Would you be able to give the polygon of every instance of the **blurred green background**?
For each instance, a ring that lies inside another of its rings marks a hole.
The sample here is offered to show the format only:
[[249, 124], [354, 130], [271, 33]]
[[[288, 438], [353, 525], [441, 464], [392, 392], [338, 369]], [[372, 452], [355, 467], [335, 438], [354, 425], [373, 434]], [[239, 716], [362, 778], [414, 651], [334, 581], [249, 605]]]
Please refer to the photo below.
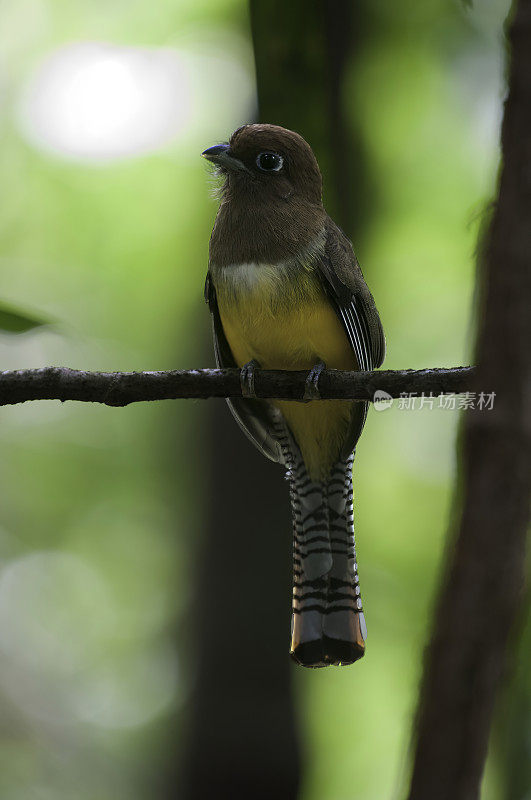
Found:
[[[54, 323], [25, 333], [0, 335], [1, 369], [62, 365], [98, 371], [206, 367], [210, 322], [202, 298], [210, 231], [216, 209], [211, 178], [199, 153], [257, 115], [258, 104], [249, 8], [244, 0], [161, 0], [157, 3], [90, 0], [4, 0], [0, 6], [0, 255], [1, 299], [10, 307]], [[122, 409], [49, 401], [1, 409], [0, 608], [0, 796], [8, 800], [94, 800], [154, 797], [185, 739], [194, 666], [185, 632], [194, 628], [192, 596], [198, 545], [211, 498], [202, 481], [209, 456], [208, 401], [141, 404]], [[484, 0], [473, 5], [432, 0], [397, 4], [380, 0], [371, 5], [370, 36], [358, 31], [355, 55], [347, 65], [342, 100], [357, 136], [368, 195], [355, 196], [364, 223], [356, 225], [355, 248], [380, 311], [388, 341], [387, 369], [470, 364], [475, 334], [471, 317], [477, 236], [482, 214], [494, 191], [503, 96], [503, 22], [510, 8], [507, 0]], [[352, 668], [309, 671], [289, 666], [303, 753], [301, 800], [376, 800], [400, 795], [407, 780], [410, 730], [452, 498], [458, 409], [404, 410], [395, 403], [391, 410], [371, 413], [357, 452], [355, 475], [358, 560], [369, 634], [367, 656]], [[531, 705], [525, 670], [516, 680], [520, 699], [493, 739], [484, 786], [486, 800], [524, 800], [526, 788], [510, 788], [515, 752], [530, 731], [521, 711]], [[282, 25], [281, 15], [270, 13], [272, 30]], [[223, 625], [230, 625], [230, 609], [223, 609]]]

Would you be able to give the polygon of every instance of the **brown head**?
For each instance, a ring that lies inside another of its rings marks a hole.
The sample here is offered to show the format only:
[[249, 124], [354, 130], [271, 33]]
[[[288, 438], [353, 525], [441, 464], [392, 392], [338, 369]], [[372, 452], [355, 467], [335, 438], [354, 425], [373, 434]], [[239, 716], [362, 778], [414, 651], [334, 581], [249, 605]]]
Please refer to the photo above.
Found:
[[322, 178], [316, 159], [309, 145], [299, 134], [276, 125], [262, 124], [249, 124], [238, 128], [231, 136], [229, 142], [206, 149], [202, 155], [217, 166], [224, 178], [223, 199], [219, 209], [210, 244], [210, 263], [222, 265], [247, 261], [265, 261], [272, 262], [292, 257], [313, 242], [323, 227], [325, 214], [322, 204]]
[[266, 124], [249, 124], [238, 128], [232, 135], [228, 143], [215, 146], [204, 151], [202, 155], [210, 161], [216, 164], [226, 178], [226, 187], [229, 193], [247, 191], [255, 195], [259, 193], [267, 200], [297, 198], [317, 204], [321, 204], [322, 184], [321, 174], [315, 157], [309, 145], [299, 134], [278, 126]]

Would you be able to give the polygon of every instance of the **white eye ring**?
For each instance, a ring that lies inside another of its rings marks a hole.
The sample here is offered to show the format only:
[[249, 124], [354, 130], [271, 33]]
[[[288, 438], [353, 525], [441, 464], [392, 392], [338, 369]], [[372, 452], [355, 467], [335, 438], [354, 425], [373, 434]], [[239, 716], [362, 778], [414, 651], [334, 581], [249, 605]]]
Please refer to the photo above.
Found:
[[263, 151], [256, 157], [256, 163], [259, 169], [264, 172], [277, 172], [281, 170], [283, 165], [283, 157], [277, 153], [270, 151]]

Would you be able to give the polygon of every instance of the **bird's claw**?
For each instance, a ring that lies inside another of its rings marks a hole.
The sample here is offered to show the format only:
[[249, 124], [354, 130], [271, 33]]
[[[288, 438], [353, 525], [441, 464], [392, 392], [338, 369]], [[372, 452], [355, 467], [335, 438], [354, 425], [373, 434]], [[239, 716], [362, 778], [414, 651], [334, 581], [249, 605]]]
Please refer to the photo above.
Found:
[[254, 358], [241, 368], [240, 375], [240, 382], [242, 397], [251, 398], [256, 398], [255, 387], [255, 370], [261, 366]]
[[308, 401], [320, 399], [321, 397], [318, 384], [321, 373], [326, 367], [324, 362], [320, 361], [310, 370], [306, 379], [303, 400]]

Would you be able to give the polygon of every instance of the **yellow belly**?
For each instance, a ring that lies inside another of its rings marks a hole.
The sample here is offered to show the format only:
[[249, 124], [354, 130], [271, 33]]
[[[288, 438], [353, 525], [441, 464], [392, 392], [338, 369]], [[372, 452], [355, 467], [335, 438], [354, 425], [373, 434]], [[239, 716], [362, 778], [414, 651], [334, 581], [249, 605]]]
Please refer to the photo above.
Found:
[[[310, 291], [303, 292], [303, 298], [284, 304], [272, 304], [262, 291], [248, 292], [235, 303], [234, 296], [217, 291], [218, 306], [224, 331], [236, 363], [240, 366], [255, 358], [264, 369], [283, 369], [288, 370], [309, 369], [321, 360], [331, 369], [353, 370], [357, 368], [356, 360], [346, 335], [333, 309], [318, 284], [309, 284]], [[302, 403], [295, 401], [271, 401], [283, 414], [299, 446], [307, 468], [313, 479], [324, 479], [338, 457], [349, 426], [352, 402], [331, 400]]]

